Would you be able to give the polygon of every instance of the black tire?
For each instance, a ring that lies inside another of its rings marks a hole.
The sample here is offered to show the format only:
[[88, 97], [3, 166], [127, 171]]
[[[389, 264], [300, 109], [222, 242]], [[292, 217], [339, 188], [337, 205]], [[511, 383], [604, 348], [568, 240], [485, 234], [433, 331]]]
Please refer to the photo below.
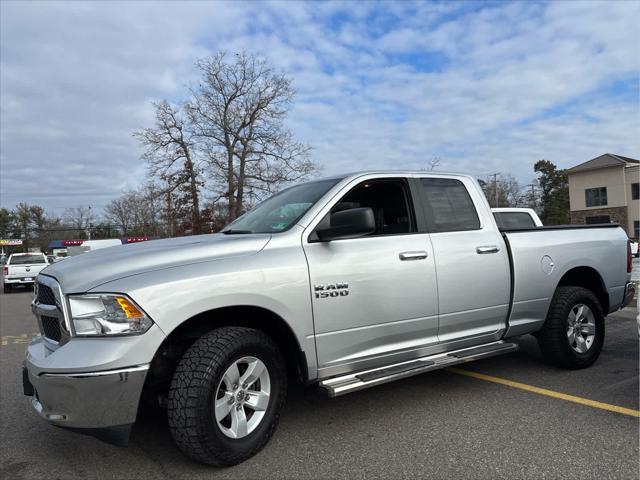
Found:
[[8, 284], [3, 284], [3, 292], [6, 294], [11, 293], [12, 289], [12, 285]]
[[[581, 287], [559, 286], [556, 291], [553, 298], [543, 327], [537, 335], [537, 339], [545, 361], [559, 367], [567, 369], [579, 369], [588, 367], [594, 363], [599, 356], [603, 346], [605, 334], [605, 323], [601, 305], [597, 298], [591, 291]], [[567, 336], [568, 318], [571, 311], [578, 304], [587, 305], [593, 313], [595, 321], [595, 337], [589, 349], [582, 354], [571, 347]]]
[[[264, 447], [275, 431], [286, 398], [287, 378], [285, 364], [276, 343], [266, 334], [257, 330], [241, 327], [224, 327], [212, 331], [197, 340], [186, 352], [178, 364], [171, 382], [168, 399], [168, 418], [170, 430], [177, 445], [185, 454], [197, 461], [214, 466], [229, 466], [237, 464], [253, 456]], [[217, 394], [217, 388], [226, 370], [233, 362], [247, 355], [260, 359], [265, 365], [271, 379], [271, 392], [268, 405], [263, 418], [253, 431], [243, 438], [235, 439], [227, 437], [221, 430], [215, 419], [212, 406]]]

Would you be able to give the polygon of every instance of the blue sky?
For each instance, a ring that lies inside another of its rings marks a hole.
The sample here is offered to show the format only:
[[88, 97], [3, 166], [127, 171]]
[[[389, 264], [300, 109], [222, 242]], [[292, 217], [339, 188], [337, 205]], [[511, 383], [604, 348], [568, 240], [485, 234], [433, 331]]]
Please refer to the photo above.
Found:
[[609, 151], [640, 159], [639, 73], [640, 69], [640, 2], [621, 1], [495, 2], [175, 2], [149, 2], [1, 2], [0, 103], [0, 205], [12, 208], [19, 201], [38, 203], [58, 213], [62, 208], [90, 204], [98, 210], [123, 190], [144, 182], [145, 169], [132, 131], [152, 124], [152, 99], [183, 99], [187, 84], [195, 80], [194, 60], [219, 50], [255, 52], [291, 74], [298, 95], [287, 123], [297, 138], [313, 146], [312, 154], [326, 175], [371, 168], [424, 168], [435, 155], [441, 159], [440, 170], [461, 171], [481, 177], [495, 171], [512, 174], [524, 184], [533, 180], [532, 164], [544, 157], [565, 168]]

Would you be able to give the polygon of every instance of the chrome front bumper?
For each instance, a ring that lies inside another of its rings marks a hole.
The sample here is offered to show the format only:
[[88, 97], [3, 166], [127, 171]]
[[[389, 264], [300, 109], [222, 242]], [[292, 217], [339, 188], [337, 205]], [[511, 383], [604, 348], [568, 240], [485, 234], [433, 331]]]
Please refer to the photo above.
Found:
[[32, 373], [26, 361], [23, 373], [23, 387], [25, 395], [30, 395], [32, 407], [42, 418], [58, 426], [76, 428], [88, 428], [95, 429], [127, 425], [134, 423], [142, 390], [149, 365], [143, 365], [115, 370], [69, 374], [55, 374], [43, 373], [36, 375]]
[[28, 396], [32, 407], [40, 416], [51, 424], [94, 436], [111, 443], [126, 444], [131, 425], [135, 422], [141, 395], [151, 360], [158, 346], [166, 337], [155, 324], [145, 335], [113, 338], [73, 339], [64, 345], [54, 349], [40, 336], [34, 338], [29, 345], [23, 367], [23, 393]]

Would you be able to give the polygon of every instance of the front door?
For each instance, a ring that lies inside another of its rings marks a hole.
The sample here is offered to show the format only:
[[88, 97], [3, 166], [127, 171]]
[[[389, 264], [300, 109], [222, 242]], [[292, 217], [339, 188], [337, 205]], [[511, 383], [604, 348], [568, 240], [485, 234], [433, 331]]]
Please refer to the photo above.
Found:
[[371, 207], [376, 220], [376, 231], [364, 237], [323, 242], [305, 242], [304, 247], [310, 274], [318, 363], [322, 375], [330, 375], [411, 358], [419, 348], [437, 343], [438, 317], [437, 292], [434, 257], [429, 235], [425, 233], [417, 233], [416, 221], [407, 181], [401, 177], [360, 182], [335, 203], [331, 213], [350, 208]]

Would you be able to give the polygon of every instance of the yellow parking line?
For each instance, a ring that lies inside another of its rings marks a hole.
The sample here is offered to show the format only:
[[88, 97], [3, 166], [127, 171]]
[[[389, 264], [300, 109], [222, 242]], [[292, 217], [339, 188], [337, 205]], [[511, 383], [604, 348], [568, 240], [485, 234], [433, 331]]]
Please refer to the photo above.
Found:
[[450, 367], [445, 370], [453, 373], [503, 385], [550, 397], [559, 399], [595, 408], [618, 413], [638, 418], [640, 418], [640, 411], [632, 409], [591, 400], [550, 390], [526, 384], [505, 379], [471, 371], [457, 368]]
[[30, 343], [31, 339], [38, 334], [35, 333], [31, 334], [9, 335], [6, 335], [1, 337], [0, 345], [5, 346], [12, 344], [26, 344]]

